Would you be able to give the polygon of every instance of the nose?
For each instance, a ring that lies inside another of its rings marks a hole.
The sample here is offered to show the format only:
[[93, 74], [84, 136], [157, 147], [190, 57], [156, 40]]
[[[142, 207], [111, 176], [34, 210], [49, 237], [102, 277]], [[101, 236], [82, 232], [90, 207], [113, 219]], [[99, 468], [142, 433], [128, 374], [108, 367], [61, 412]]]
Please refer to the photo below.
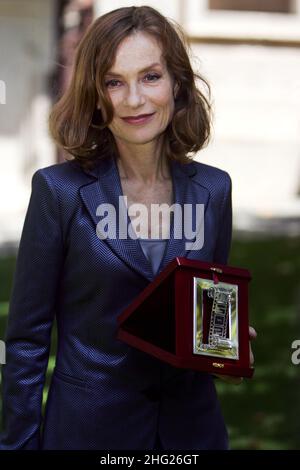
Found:
[[133, 83], [128, 86], [128, 89], [125, 95], [124, 104], [130, 107], [135, 108], [140, 106], [144, 104], [145, 102], [145, 98], [142, 92], [141, 88], [138, 83]]

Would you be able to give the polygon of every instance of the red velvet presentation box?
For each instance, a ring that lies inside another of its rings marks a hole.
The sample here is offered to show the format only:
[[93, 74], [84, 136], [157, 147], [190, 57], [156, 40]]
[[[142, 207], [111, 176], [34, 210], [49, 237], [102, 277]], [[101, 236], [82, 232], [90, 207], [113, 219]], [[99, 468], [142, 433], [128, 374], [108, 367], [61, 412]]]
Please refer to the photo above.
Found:
[[230, 266], [177, 257], [172, 260], [165, 268], [118, 317], [118, 327], [117, 338], [128, 344], [176, 367], [197, 370], [216, 374], [245, 377], [252, 377], [254, 370], [250, 365], [248, 308], [248, 288], [251, 277], [249, 270]]

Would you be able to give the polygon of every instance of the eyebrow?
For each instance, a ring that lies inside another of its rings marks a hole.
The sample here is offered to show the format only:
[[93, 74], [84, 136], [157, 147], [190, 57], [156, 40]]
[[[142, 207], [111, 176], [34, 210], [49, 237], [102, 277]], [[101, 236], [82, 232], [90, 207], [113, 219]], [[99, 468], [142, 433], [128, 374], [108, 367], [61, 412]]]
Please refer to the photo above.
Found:
[[[153, 63], [140, 70], [139, 73], [145, 72], [146, 71], [156, 66], [162, 66], [162, 64], [160, 63], [154, 62], [156, 63]], [[122, 77], [122, 75], [114, 72], [112, 71], [105, 73], [105, 76], [113, 76]]]

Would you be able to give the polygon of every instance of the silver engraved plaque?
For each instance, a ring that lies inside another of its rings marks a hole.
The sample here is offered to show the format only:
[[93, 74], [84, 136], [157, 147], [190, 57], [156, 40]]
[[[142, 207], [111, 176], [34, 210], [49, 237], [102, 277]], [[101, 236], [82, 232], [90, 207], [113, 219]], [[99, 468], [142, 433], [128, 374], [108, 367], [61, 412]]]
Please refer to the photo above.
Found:
[[219, 357], [231, 359], [239, 359], [238, 331], [238, 314], [237, 309], [238, 285], [221, 282], [215, 283], [211, 280], [194, 277], [194, 287], [193, 298], [194, 302], [193, 309], [193, 316], [194, 320], [193, 327], [193, 353], [213, 357]]

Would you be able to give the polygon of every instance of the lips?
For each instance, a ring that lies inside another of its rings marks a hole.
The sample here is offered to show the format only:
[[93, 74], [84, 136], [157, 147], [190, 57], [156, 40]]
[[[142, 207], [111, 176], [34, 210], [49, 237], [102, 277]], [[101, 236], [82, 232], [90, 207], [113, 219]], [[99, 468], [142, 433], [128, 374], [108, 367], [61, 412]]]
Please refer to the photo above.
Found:
[[133, 116], [123, 117], [122, 119], [126, 122], [134, 124], [143, 123], [148, 121], [155, 113], [150, 113], [152, 114], [142, 114], [137, 116]]

